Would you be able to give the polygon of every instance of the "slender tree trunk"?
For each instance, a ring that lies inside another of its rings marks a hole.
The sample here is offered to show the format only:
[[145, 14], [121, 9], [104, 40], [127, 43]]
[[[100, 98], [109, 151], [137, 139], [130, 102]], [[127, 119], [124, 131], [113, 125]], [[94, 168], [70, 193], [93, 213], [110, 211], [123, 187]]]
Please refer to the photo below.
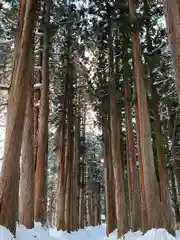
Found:
[[178, 196], [180, 196], [180, 170], [179, 172], [180, 166], [179, 154], [176, 153], [176, 134], [178, 131], [177, 127], [178, 117], [177, 112], [173, 113], [172, 108], [175, 107], [177, 107], [170, 104], [168, 106], [169, 124], [168, 123], [169, 131], [169, 135], [171, 136], [172, 142], [172, 150], [171, 148], [173, 159], [174, 159], [173, 166], [174, 172], [176, 177], [176, 181], [178, 193]]
[[97, 188], [96, 186], [95, 199], [95, 226], [97, 226], [101, 224], [101, 216], [100, 218], [101, 214], [99, 213], [101, 213], [100, 198], [100, 184], [98, 181], [96, 184]]
[[31, 82], [30, 85], [28, 92], [28, 97], [26, 105], [26, 111], [24, 127], [23, 139], [22, 150], [21, 163], [20, 186], [19, 210], [19, 222], [28, 228], [33, 228], [34, 224], [34, 120], [33, 122], [34, 114], [34, 91], [33, 87], [34, 83], [33, 74], [33, 62], [32, 60], [33, 56], [30, 56], [30, 62], [29, 66], [31, 70], [30, 73]]
[[18, 212], [18, 206], [20, 169], [20, 155], [22, 140], [25, 111], [27, 99], [27, 94], [29, 86], [29, 81], [31, 80], [28, 75], [29, 75], [29, 65], [27, 64], [31, 51], [33, 43], [32, 37], [35, 24], [37, 4], [36, 1], [31, 0], [23, 1], [20, 7], [17, 33], [15, 41], [15, 47], [13, 59], [13, 68], [11, 79], [11, 84], [9, 94], [8, 105], [7, 128], [6, 127], [5, 145], [2, 170], [0, 181], [0, 224], [6, 227], [15, 234], [16, 227], [16, 223]]
[[72, 229], [72, 205], [71, 199], [72, 197], [72, 184], [73, 178], [73, 139], [73, 114], [73, 74], [74, 68], [70, 62], [69, 62], [67, 67], [68, 75], [68, 80], [69, 84], [68, 91], [68, 97], [67, 116], [67, 144], [66, 169], [67, 170], [66, 173], [67, 180], [66, 185], [66, 212], [65, 214], [66, 228], [69, 231], [73, 230]]
[[44, 24], [44, 38], [43, 49], [42, 72], [42, 80], [41, 89], [40, 110], [39, 125], [38, 138], [37, 161], [36, 165], [35, 180], [35, 220], [44, 224], [46, 222], [47, 208], [47, 169], [48, 147], [48, 127], [49, 105], [49, 50], [49, 4], [48, 2], [43, 6], [45, 7]]
[[57, 192], [56, 212], [56, 217], [57, 215], [56, 221], [56, 225], [58, 230], [65, 230], [65, 204], [65, 192], [66, 180], [65, 171], [66, 173], [65, 164], [65, 151], [66, 145], [65, 147], [66, 141], [66, 137], [65, 139], [66, 131], [66, 113], [68, 85], [68, 79], [66, 78], [64, 90], [64, 95], [63, 104], [62, 102], [63, 108], [61, 114], [60, 124], [59, 128], [57, 132], [58, 136], [57, 149], [57, 154], [59, 161], [58, 179]]
[[171, 171], [170, 176], [171, 174], [171, 184], [172, 196], [172, 200], [175, 213], [176, 221], [176, 222], [180, 222], [180, 212], [178, 200], [177, 196], [176, 185], [174, 172], [172, 167]]
[[162, 206], [164, 210], [163, 219], [164, 217], [164, 227], [167, 229], [171, 229], [173, 220], [172, 219], [172, 209], [169, 188], [169, 178], [166, 167], [165, 158], [165, 150], [163, 144], [163, 137], [161, 129], [161, 122], [157, 104], [158, 100], [156, 89], [152, 85], [152, 98], [153, 100], [152, 105], [154, 117], [154, 122], [156, 137], [157, 156], [158, 164], [158, 168], [160, 183], [160, 193]]
[[56, 213], [57, 217], [56, 220], [57, 230], [65, 230], [65, 216], [64, 212], [65, 208], [65, 141], [65, 116], [64, 119], [62, 118], [60, 135], [59, 146], [58, 154], [59, 162], [58, 179], [57, 194]]
[[91, 226], [95, 226], [95, 196], [94, 192], [92, 192], [91, 201], [91, 206], [92, 218], [91, 222], [92, 220]]
[[[79, 226], [78, 227], [79, 211], [78, 212], [79, 204], [79, 172], [80, 154], [80, 119], [79, 106], [79, 101], [77, 100], [76, 112], [75, 123], [75, 129], [74, 146], [74, 178], [75, 182], [73, 190], [74, 188], [74, 205], [73, 214], [74, 218], [73, 223], [73, 229], [76, 230], [77, 230]], [[79, 98], [79, 96], [76, 97]]]
[[160, 199], [157, 198], [158, 194], [158, 187], [155, 169], [153, 152], [151, 138], [150, 126], [148, 109], [147, 98], [144, 84], [143, 73], [141, 58], [140, 40], [136, 17], [136, 5], [133, 0], [129, 0], [130, 16], [132, 24], [132, 34], [133, 48], [134, 66], [136, 78], [137, 95], [139, 116], [140, 128], [140, 137], [141, 151], [143, 170], [144, 178], [145, 192], [147, 208], [148, 224], [148, 228], [159, 227], [160, 225], [161, 219], [160, 212], [161, 214], [160, 207]]
[[108, 119], [105, 118], [107, 117], [103, 117], [103, 124], [102, 122], [104, 141], [104, 155], [105, 179], [105, 183], [106, 203], [106, 235], [109, 236], [109, 235], [115, 228], [114, 224], [113, 223], [113, 219], [114, 219], [116, 215], [114, 210], [115, 202], [113, 185], [114, 181], [113, 176], [113, 171], [111, 162], [112, 160], [111, 146], [110, 144], [109, 133], [110, 135], [108, 124]]
[[107, 4], [108, 22], [108, 32], [109, 40], [108, 38], [109, 56], [109, 75], [111, 83], [110, 84], [110, 115], [111, 137], [112, 152], [113, 166], [114, 173], [115, 189], [116, 209], [117, 223], [117, 237], [119, 238], [128, 230], [127, 227], [127, 219], [126, 204], [124, 188], [124, 176], [122, 158], [120, 146], [121, 146], [121, 138], [120, 134], [121, 130], [120, 129], [119, 114], [117, 106], [117, 99], [116, 84], [114, 76], [114, 63], [112, 43], [113, 43], [112, 34], [112, 30], [110, 10], [110, 6], [108, 5]]
[[85, 185], [84, 182], [84, 173], [85, 167], [84, 162], [85, 161], [81, 162], [80, 173], [80, 196], [79, 211], [79, 225], [81, 229], [83, 229], [85, 225], [84, 222], [84, 217], [85, 201], [84, 186]]
[[148, 230], [147, 211], [146, 202], [145, 193], [144, 178], [144, 174], [142, 160], [141, 150], [140, 139], [140, 130], [139, 115], [137, 99], [137, 94], [136, 87], [134, 88], [135, 102], [135, 111], [136, 123], [137, 141], [137, 149], [139, 160], [139, 173], [140, 185], [140, 189], [141, 207], [141, 229], [145, 231], [146, 230]]
[[167, 30], [169, 38], [169, 41], [171, 49], [172, 58], [175, 70], [176, 76], [176, 85], [178, 96], [179, 102], [180, 104], [180, 43], [179, 38], [180, 40], [180, 4], [179, 0], [174, 0], [170, 1], [166, 0], [163, 0], [164, 6], [165, 15], [166, 19]]
[[130, 101], [131, 101], [129, 85], [127, 79], [125, 81], [125, 103], [126, 123], [127, 144], [127, 150], [128, 154], [127, 155], [128, 159], [127, 160], [129, 163], [129, 173], [130, 177], [129, 181], [129, 185], [128, 186], [132, 187], [129, 189], [131, 212], [130, 210], [131, 220], [131, 226], [133, 231], [137, 231], [140, 228], [141, 224], [141, 214], [140, 201], [139, 188], [138, 179], [138, 175], [136, 162], [136, 158], [134, 146], [133, 133], [132, 123], [131, 110]]
[[[101, 111], [102, 120], [102, 124], [104, 143], [104, 164], [105, 170], [104, 174], [105, 182], [106, 206], [106, 235], [109, 236], [109, 235], [116, 227], [116, 219], [115, 198], [114, 176], [112, 162], [112, 151], [111, 147], [110, 128], [110, 123], [109, 104], [109, 100], [110, 99], [103, 95]], [[99, 68], [98, 75], [101, 86], [101, 88], [105, 90], [106, 92], [107, 84], [105, 80], [107, 76], [106, 77], [105, 62], [104, 63], [105, 55], [105, 48], [103, 39], [102, 37], [99, 52]]]
[[110, 194], [111, 198], [110, 196], [111, 204], [110, 202], [111, 210], [112, 228], [111, 230], [114, 231], [117, 227], [117, 223], [116, 208], [116, 204], [115, 187], [114, 173], [113, 166], [112, 150], [111, 137], [110, 120], [110, 113], [108, 114], [107, 123], [107, 130], [108, 146], [107, 153], [108, 159], [108, 163], [110, 187], [111, 195]]
[[[35, 171], [36, 169], [37, 156], [38, 142], [38, 136], [39, 114], [39, 105], [41, 92], [41, 88], [36, 88], [38, 89], [34, 89], [35, 109], [34, 107], [34, 146], [34, 153], [35, 167]], [[42, 80], [42, 75], [41, 70], [39, 70], [37, 76], [36, 84], [37, 83], [41, 84]], [[42, 64], [43, 52], [41, 51], [39, 55], [39, 65], [41, 68], [42, 70]], [[40, 49], [43, 49], [43, 36], [41, 36], [40, 41]]]
[[[80, 166], [80, 193], [79, 198], [80, 196], [79, 203], [79, 225], [81, 229], [85, 227], [85, 204], [86, 206], [85, 200], [86, 202], [85, 195], [85, 178], [84, 180], [85, 172], [85, 165], [84, 156], [81, 157]], [[86, 115], [85, 110], [82, 119], [82, 124], [81, 128], [82, 130], [82, 134], [81, 136], [83, 140], [83, 147], [85, 143], [85, 113]]]

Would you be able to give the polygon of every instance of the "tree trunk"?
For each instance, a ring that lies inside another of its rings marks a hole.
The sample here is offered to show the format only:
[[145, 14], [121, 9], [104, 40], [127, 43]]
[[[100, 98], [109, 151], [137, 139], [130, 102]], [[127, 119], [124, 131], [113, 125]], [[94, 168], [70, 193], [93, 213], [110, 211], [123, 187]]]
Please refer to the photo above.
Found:
[[28, 92], [28, 97], [26, 105], [26, 111], [24, 127], [23, 139], [22, 150], [21, 162], [20, 187], [19, 210], [19, 222], [28, 228], [33, 228], [34, 224], [34, 120], [33, 122], [34, 114], [34, 91], [33, 87], [34, 83], [33, 74], [33, 63], [31, 59], [30, 60], [30, 65], [31, 73], [29, 77], [31, 78], [31, 83]]
[[144, 174], [142, 160], [141, 150], [140, 139], [140, 130], [139, 115], [137, 99], [137, 93], [136, 86], [134, 87], [135, 103], [135, 112], [136, 124], [137, 142], [137, 149], [139, 160], [139, 171], [140, 189], [141, 207], [141, 228], [143, 231], [148, 230], [147, 212], [146, 202], [145, 193], [144, 178]]
[[17, 34], [15, 41], [15, 47], [13, 59], [13, 68], [11, 79], [11, 84], [9, 94], [8, 105], [8, 109], [7, 124], [5, 141], [4, 158], [1, 177], [0, 182], [0, 224], [6, 227], [15, 234], [18, 209], [19, 186], [20, 170], [20, 154], [22, 141], [23, 129], [27, 96], [29, 85], [29, 66], [27, 63], [31, 52], [33, 41], [33, 32], [35, 24], [37, 4], [36, 1], [30, 0], [26, 1], [22, 1], [20, 8], [18, 25]]
[[56, 225], [58, 230], [65, 230], [65, 191], [66, 181], [65, 170], [66, 172], [65, 166], [65, 162], [66, 136], [66, 115], [67, 115], [66, 111], [67, 103], [68, 84], [68, 80], [66, 77], [65, 81], [64, 94], [62, 105], [63, 107], [60, 118], [60, 125], [58, 130], [57, 133], [58, 142], [57, 143], [57, 157], [59, 160], [58, 180], [57, 191], [56, 213], [57, 218], [56, 219]]
[[[75, 119], [75, 128], [74, 145], [74, 181], [75, 181], [73, 189], [74, 193], [74, 201], [73, 218], [73, 229], [76, 230], [79, 228], [78, 222], [79, 216], [79, 210], [78, 212], [79, 204], [79, 172], [80, 154], [80, 119], [79, 106], [78, 106], [80, 103], [78, 99], [77, 100], [76, 112]], [[76, 97], [79, 98], [79, 96]]]
[[130, 16], [132, 24], [132, 36], [133, 48], [134, 66], [136, 78], [137, 95], [139, 116], [140, 128], [140, 137], [141, 151], [143, 170], [144, 178], [145, 192], [147, 208], [148, 224], [149, 228], [159, 227], [161, 222], [160, 212], [160, 200], [157, 198], [158, 194], [158, 187], [156, 175], [155, 171], [153, 151], [152, 147], [150, 127], [147, 99], [144, 83], [143, 75], [143, 71], [141, 59], [141, 54], [140, 43], [139, 32], [137, 24], [136, 15], [136, 5], [133, 0], [129, 0]]
[[42, 72], [42, 80], [41, 89], [40, 110], [38, 140], [37, 159], [35, 177], [35, 220], [44, 224], [46, 223], [47, 205], [47, 169], [48, 147], [48, 127], [49, 105], [49, 50], [49, 3], [46, 3], [44, 7], [45, 7], [44, 23], [44, 38], [43, 49]]
[[95, 226], [101, 225], [101, 213], [100, 215], [101, 211], [100, 198], [100, 183], [98, 182], [95, 184], [97, 185], [95, 195]]
[[179, 0], [172, 0], [171, 2], [167, 0], [163, 0], [164, 6], [165, 15], [166, 19], [167, 30], [169, 38], [170, 48], [171, 46], [171, 52], [173, 63], [175, 69], [176, 77], [176, 86], [178, 95], [179, 103], [180, 105], [180, 39], [180, 4]]
[[84, 212], [85, 206], [85, 198], [84, 189], [85, 185], [84, 180], [84, 172], [85, 168], [84, 161], [80, 163], [80, 195], [79, 210], [79, 225], [81, 229], [83, 229], [85, 225], [84, 222], [84, 214], [85, 210]]
[[[39, 116], [39, 105], [41, 92], [41, 88], [37, 88], [39, 89], [34, 89], [34, 98], [35, 102], [34, 115], [34, 147], [34, 153], [35, 167], [35, 171], [36, 169], [37, 156], [38, 142], [38, 134]], [[37, 79], [35, 83], [40, 83], [40, 85], [42, 81], [42, 77], [41, 70], [39, 70], [37, 76], [36, 80]], [[43, 52], [41, 51], [39, 55], [38, 64], [41, 68], [42, 70], [42, 64]], [[43, 49], [43, 36], [41, 36], [40, 41], [40, 49]]]
[[72, 230], [72, 204], [71, 200], [72, 196], [73, 172], [73, 149], [74, 145], [73, 138], [74, 140], [73, 125], [73, 89], [74, 71], [74, 67], [72, 63], [68, 62], [67, 69], [67, 76], [69, 85], [68, 88], [68, 97], [67, 116], [67, 144], [66, 167], [65, 167], [67, 171], [66, 172], [67, 181], [66, 184], [66, 210], [65, 214], [66, 228], [69, 232], [70, 231]]
[[115, 228], [114, 224], [113, 223], [115, 216], [115, 211], [112, 211], [115, 209], [113, 209], [115, 205], [114, 190], [113, 188], [114, 184], [112, 164], [112, 157], [111, 146], [109, 136], [110, 132], [109, 131], [108, 122], [109, 120], [104, 117], [103, 116], [102, 128], [103, 128], [104, 148], [104, 158], [105, 178], [105, 183], [106, 203], [106, 235], [109, 236], [109, 235]]
[[161, 122], [158, 108], [157, 104], [158, 100], [158, 96], [156, 90], [154, 86], [152, 86], [152, 106], [154, 118], [155, 138], [156, 146], [157, 150], [158, 170], [160, 182], [160, 191], [161, 203], [164, 210], [163, 218], [164, 220], [164, 227], [167, 229], [171, 229], [173, 220], [172, 219], [172, 210], [169, 187], [169, 179], [168, 173], [166, 168], [165, 157], [165, 151], [163, 141], [163, 137], [161, 127]]
[[172, 167], [170, 175], [171, 177], [171, 185], [172, 195], [172, 199], [173, 207], [175, 212], [176, 222], [180, 222], [180, 212], [178, 200], [177, 196], [176, 185], [174, 172]]
[[129, 184], [128, 186], [130, 186], [129, 192], [130, 200], [129, 198], [131, 209], [130, 213], [131, 221], [131, 227], [133, 231], [137, 231], [140, 228], [141, 224], [141, 214], [140, 199], [139, 191], [138, 176], [136, 161], [136, 158], [134, 146], [133, 134], [132, 121], [131, 110], [130, 101], [131, 101], [129, 85], [127, 79], [125, 79], [125, 103], [126, 123], [127, 144], [127, 159], [129, 167], [129, 170], [128, 175], [130, 175]]
[[110, 88], [110, 115], [111, 137], [112, 152], [113, 166], [114, 173], [115, 189], [116, 209], [117, 223], [117, 237], [119, 238], [128, 230], [127, 227], [127, 219], [126, 204], [124, 188], [124, 176], [122, 158], [120, 146], [121, 146], [120, 125], [120, 119], [117, 104], [117, 99], [116, 84], [114, 76], [114, 65], [113, 60], [114, 62], [113, 51], [113, 46], [112, 31], [110, 7], [111, 6], [107, 5], [108, 21], [108, 32], [109, 40], [108, 38], [109, 58], [109, 66]]

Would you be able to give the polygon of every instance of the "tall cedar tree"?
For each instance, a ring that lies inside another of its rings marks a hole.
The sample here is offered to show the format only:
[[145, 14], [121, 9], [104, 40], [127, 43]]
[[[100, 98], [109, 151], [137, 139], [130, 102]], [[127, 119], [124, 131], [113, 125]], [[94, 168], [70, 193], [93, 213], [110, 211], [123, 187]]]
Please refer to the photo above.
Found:
[[39, 119], [38, 137], [37, 156], [35, 174], [35, 220], [39, 222], [46, 223], [47, 203], [47, 174], [48, 142], [48, 127], [49, 105], [49, 34], [50, 4], [50, 0], [43, 4], [45, 9], [44, 14], [44, 20], [43, 24], [44, 34], [43, 47], [42, 70], [42, 76], [41, 91]]
[[5, 141], [4, 158], [1, 177], [0, 182], [0, 224], [5, 226], [11, 231], [15, 234], [16, 226], [16, 221], [18, 218], [18, 204], [19, 190], [20, 168], [20, 156], [23, 132], [24, 119], [29, 86], [32, 79], [30, 78], [31, 74], [29, 74], [30, 69], [27, 63], [30, 57], [32, 49], [33, 43], [33, 33], [35, 25], [36, 13], [37, 5], [37, 1], [31, 0], [22, 0], [19, 8], [18, 25], [15, 43], [13, 58], [13, 68], [11, 79], [11, 84], [9, 93], [8, 104], [8, 109], [7, 124]]

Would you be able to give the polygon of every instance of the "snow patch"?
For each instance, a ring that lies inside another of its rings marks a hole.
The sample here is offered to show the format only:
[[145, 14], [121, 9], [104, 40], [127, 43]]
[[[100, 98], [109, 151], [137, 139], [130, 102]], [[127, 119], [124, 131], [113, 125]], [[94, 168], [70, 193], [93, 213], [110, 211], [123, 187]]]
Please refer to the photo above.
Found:
[[177, 239], [170, 234], [164, 229], [151, 229], [153, 230], [149, 230], [146, 234], [139, 238], [137, 239], [140, 240], [152, 240], [150, 239], [157, 240], [173, 240]]
[[[63, 240], [101, 240], [108, 239], [105, 237], [106, 229], [106, 225], [104, 224], [100, 226], [92, 227], [88, 227], [84, 229], [70, 233], [67, 233], [67, 231], [59, 231], [55, 228], [42, 227], [40, 223], [35, 223], [35, 227], [32, 229], [28, 229], [25, 227], [21, 225], [17, 226], [16, 236], [16, 240], [58, 240], [56, 239]], [[142, 235], [143, 233], [139, 231], [135, 232], [130, 231], [128, 232], [124, 235], [125, 239], [126, 240], [180, 240], [180, 231], [176, 231], [176, 238], [175, 238], [164, 229], [151, 229], [153, 230], [149, 230], [146, 234]], [[8, 229], [2, 226], [0, 226], [0, 240], [11, 240], [15, 239]], [[116, 236], [116, 231], [115, 231], [111, 234], [110, 235], [109, 240], [113, 240], [117, 239]]]

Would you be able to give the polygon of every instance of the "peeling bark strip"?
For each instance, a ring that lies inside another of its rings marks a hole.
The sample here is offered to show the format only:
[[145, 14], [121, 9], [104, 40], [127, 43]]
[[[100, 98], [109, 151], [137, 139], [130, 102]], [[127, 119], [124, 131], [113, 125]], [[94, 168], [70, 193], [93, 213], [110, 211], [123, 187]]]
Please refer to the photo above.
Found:
[[4, 159], [2, 169], [2, 173], [0, 181], [0, 203], [1, 207], [0, 212], [0, 224], [6, 227], [15, 234], [16, 228], [16, 223], [18, 211], [19, 182], [20, 175], [19, 164], [22, 140], [24, 119], [25, 115], [25, 110], [27, 97], [27, 93], [29, 85], [29, 65], [27, 64], [33, 43], [32, 38], [35, 24], [37, 4], [35, 0], [22, 0], [21, 2], [17, 33], [15, 41], [15, 48], [13, 58], [13, 69], [11, 79], [11, 84], [9, 93], [8, 106], [8, 112], [6, 133], [4, 155]]
[[44, 5], [45, 10], [43, 28], [44, 26], [44, 35], [43, 48], [42, 71], [42, 80], [41, 91], [39, 120], [38, 139], [37, 160], [36, 164], [35, 181], [35, 220], [40, 222], [44, 224], [46, 222], [47, 206], [47, 168], [48, 146], [48, 127], [49, 105], [49, 19], [50, 11], [49, 2], [47, 1]]

